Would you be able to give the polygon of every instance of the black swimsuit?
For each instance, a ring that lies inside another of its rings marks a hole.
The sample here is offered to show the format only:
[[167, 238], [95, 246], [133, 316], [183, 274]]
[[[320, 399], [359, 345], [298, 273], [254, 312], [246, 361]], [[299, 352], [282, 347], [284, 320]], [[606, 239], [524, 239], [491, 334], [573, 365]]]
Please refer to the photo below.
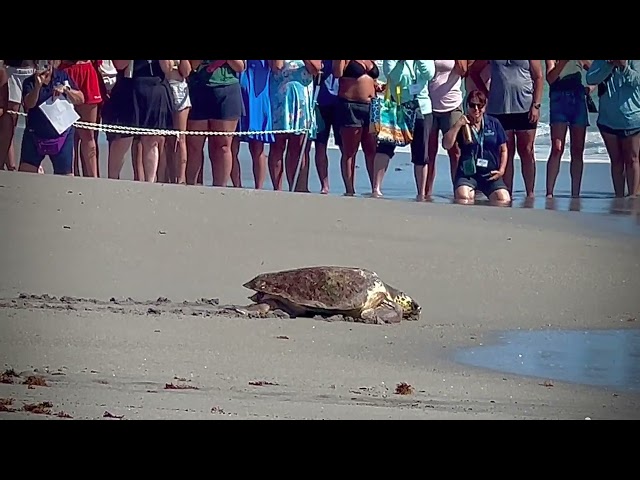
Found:
[[343, 73], [343, 77], [352, 78], [357, 79], [366, 74], [370, 76], [371, 78], [376, 79], [379, 77], [379, 70], [376, 64], [374, 63], [370, 70], [367, 71], [364, 66], [358, 62], [350, 60], [345, 69]]

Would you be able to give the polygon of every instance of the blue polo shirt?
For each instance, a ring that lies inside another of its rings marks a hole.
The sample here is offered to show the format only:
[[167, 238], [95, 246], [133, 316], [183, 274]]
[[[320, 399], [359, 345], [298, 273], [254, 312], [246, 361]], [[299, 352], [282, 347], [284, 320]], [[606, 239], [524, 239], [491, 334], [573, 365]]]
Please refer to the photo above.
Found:
[[[45, 139], [52, 139], [60, 137], [57, 131], [38, 107], [52, 96], [54, 86], [60, 84], [64, 85], [66, 81], [72, 89], [77, 90], [77, 86], [65, 71], [54, 69], [49, 83], [41, 86], [38, 99], [36, 105], [27, 112], [26, 127], [36, 136]], [[35, 87], [35, 75], [31, 75], [23, 81], [23, 100]]]
[[[481, 157], [488, 161], [488, 170], [498, 170], [500, 166], [500, 146], [507, 142], [506, 134], [501, 124], [498, 119], [490, 115], [484, 114], [482, 130], [476, 138], [474, 135], [475, 142], [470, 145], [465, 145], [463, 138], [462, 131], [458, 132], [457, 141], [461, 151], [461, 155], [459, 165], [459, 170], [462, 171], [462, 162], [472, 157], [477, 158]], [[483, 138], [482, 147], [477, 143], [477, 138]]]

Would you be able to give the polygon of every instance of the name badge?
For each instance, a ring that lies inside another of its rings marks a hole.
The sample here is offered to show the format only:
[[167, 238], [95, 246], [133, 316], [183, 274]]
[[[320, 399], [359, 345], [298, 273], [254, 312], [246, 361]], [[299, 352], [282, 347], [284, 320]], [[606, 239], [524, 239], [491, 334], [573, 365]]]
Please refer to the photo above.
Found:
[[488, 166], [488, 160], [480, 158], [478, 159], [477, 160], [476, 165], [481, 168], [487, 168]]
[[418, 84], [411, 84], [409, 87], [409, 93], [412, 95], [418, 95], [422, 90], [422, 86], [421, 86]]

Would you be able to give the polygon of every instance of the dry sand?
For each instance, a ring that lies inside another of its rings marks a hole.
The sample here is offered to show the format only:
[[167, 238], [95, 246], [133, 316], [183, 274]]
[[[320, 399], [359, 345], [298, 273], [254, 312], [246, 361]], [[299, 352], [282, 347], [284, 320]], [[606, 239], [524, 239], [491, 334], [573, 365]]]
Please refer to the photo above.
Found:
[[[105, 411], [131, 419], [339, 418], [396, 419], [576, 419], [640, 418], [639, 395], [554, 381], [552, 387], [543, 387], [544, 379], [520, 377], [456, 364], [450, 358], [455, 348], [486, 343], [494, 332], [506, 329], [579, 328], [633, 328], [637, 324], [621, 320], [640, 315], [639, 237], [617, 229], [615, 220], [574, 213], [426, 204], [226, 189], [151, 185], [122, 181], [59, 178], [0, 172], [0, 299], [0, 363], [22, 375], [14, 384], [0, 384], [0, 398], [14, 398], [14, 409], [28, 403], [51, 401], [53, 414], [62, 410], [75, 418], [102, 418]], [[143, 301], [166, 297], [176, 303], [216, 297], [223, 303], [246, 303], [249, 293], [241, 284], [260, 272], [316, 264], [341, 264], [368, 267], [414, 296], [425, 308], [421, 321], [384, 326], [302, 319], [247, 319], [208, 314], [173, 313], [169, 309], [109, 304], [110, 297]], [[98, 299], [103, 302], [28, 299], [12, 302], [20, 293]], [[37, 369], [50, 386], [29, 388], [20, 383]], [[16, 411], [0, 414], [0, 418], [58, 418]], [[410, 396], [393, 393], [399, 382], [407, 382], [416, 389]], [[167, 383], [194, 386], [198, 389], [166, 390]]]

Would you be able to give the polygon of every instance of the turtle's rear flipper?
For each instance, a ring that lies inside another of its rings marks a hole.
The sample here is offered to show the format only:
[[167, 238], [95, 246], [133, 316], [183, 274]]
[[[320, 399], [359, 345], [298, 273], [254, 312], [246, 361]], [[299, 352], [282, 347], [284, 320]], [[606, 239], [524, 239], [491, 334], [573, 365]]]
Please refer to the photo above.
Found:
[[401, 307], [397, 304], [393, 302], [385, 302], [376, 307], [363, 310], [361, 314], [362, 319], [367, 323], [378, 324], [382, 324], [401, 323], [403, 314]]

